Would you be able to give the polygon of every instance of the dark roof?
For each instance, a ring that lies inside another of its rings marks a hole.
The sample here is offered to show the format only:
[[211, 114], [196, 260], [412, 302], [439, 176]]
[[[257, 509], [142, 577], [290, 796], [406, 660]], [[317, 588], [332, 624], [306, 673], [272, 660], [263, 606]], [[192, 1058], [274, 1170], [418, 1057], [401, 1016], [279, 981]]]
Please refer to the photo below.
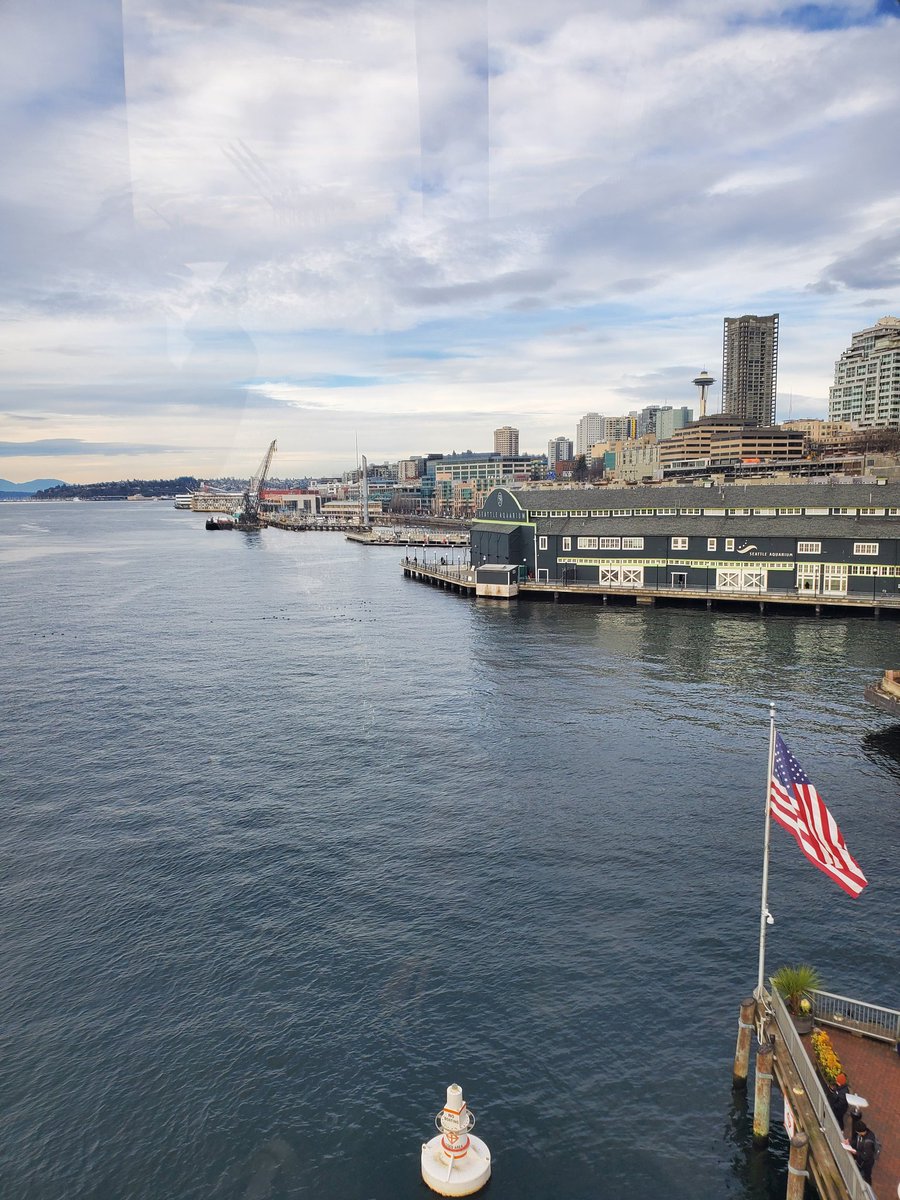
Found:
[[503, 487], [525, 510], [594, 509], [680, 507], [730, 507], [734, 508], [777, 507], [900, 507], [900, 483], [871, 484], [855, 483], [798, 483], [788, 484], [727, 484], [720, 486], [664, 485], [620, 487], [554, 488]]

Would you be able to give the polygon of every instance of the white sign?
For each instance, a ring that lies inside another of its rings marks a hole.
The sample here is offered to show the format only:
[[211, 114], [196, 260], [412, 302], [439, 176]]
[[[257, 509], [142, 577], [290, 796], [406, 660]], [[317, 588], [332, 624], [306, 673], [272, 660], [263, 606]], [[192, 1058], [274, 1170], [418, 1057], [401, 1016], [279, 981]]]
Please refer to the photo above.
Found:
[[783, 1125], [790, 1139], [794, 1139], [796, 1127], [794, 1114], [789, 1102], [787, 1095], [783, 1092], [784, 1114]]

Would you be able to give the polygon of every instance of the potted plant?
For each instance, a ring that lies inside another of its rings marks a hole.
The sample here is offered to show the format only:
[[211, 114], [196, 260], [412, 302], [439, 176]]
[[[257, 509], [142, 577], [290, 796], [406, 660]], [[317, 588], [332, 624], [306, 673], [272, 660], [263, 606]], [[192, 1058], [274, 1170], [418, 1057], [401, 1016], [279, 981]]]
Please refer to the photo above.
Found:
[[821, 988], [822, 981], [816, 969], [806, 963], [791, 967], [783, 966], [771, 977], [771, 983], [784, 1000], [795, 1021], [798, 1032], [802, 1034], [811, 1032], [813, 1021], [813, 1013], [811, 993]]

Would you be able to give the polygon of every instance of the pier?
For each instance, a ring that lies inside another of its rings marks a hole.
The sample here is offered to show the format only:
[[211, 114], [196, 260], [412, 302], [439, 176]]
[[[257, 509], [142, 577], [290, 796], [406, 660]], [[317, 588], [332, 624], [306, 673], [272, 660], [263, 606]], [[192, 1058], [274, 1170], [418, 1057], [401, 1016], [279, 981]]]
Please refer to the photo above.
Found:
[[475, 597], [476, 579], [474, 569], [467, 564], [449, 564], [419, 562], [417, 557], [411, 558], [407, 556], [402, 561], [404, 577], [436, 587]]
[[[794, 589], [776, 590], [730, 591], [675, 587], [632, 587], [573, 581], [564, 578], [548, 580], [519, 580], [516, 593], [520, 599], [560, 603], [617, 604], [636, 606], [682, 606], [712, 609], [743, 608], [765, 613], [769, 611], [802, 612], [818, 616], [854, 613], [878, 618], [883, 615], [900, 620], [900, 599], [889, 596], [866, 597], [836, 594], [823, 595]], [[462, 576], [455, 565], [431, 564], [427, 567], [407, 557], [402, 560], [403, 576], [439, 586], [459, 583]], [[466, 586], [453, 589], [475, 596], [475, 569], [467, 566], [466, 571], [471, 578]], [[900, 713], [900, 701], [896, 702]]]
[[900, 1065], [897, 1048], [900, 1037], [900, 1011], [821, 991], [810, 992], [816, 1026], [827, 1031], [853, 1092], [866, 1097], [865, 1118], [883, 1146], [874, 1168], [872, 1188], [864, 1182], [832, 1111], [813, 1058], [809, 1035], [801, 1035], [782, 998], [772, 989], [758, 1001], [748, 1000], [742, 1006], [735, 1066], [735, 1085], [742, 1088], [747, 1081], [750, 1045], [749, 1030], [753, 1024], [762, 1035], [756, 1060], [754, 1115], [754, 1140], [763, 1147], [769, 1134], [769, 1099], [773, 1081], [781, 1089], [785, 1111], [784, 1123], [792, 1142], [787, 1197], [802, 1197], [803, 1171], [808, 1173], [823, 1200], [896, 1200], [900, 1168]]

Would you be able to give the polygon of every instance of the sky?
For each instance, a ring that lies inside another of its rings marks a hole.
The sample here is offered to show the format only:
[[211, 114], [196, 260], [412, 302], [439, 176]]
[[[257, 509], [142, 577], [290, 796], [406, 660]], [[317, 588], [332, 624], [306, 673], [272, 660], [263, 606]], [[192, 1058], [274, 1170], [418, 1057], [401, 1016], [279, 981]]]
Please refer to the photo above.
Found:
[[0, 13], [0, 307], [0, 476], [17, 481], [248, 475], [277, 437], [276, 475], [313, 476], [418, 454], [490, 448], [496, 426], [517, 426], [523, 451], [541, 452], [589, 410], [614, 415], [650, 404], [696, 405], [693, 377], [705, 366], [720, 380], [723, 316], [781, 313], [777, 417], [825, 416], [834, 363], [854, 332], [900, 310], [900, 69], [900, 2], [881, 0], [795, 4], [765, 0], [366, 0], [78, 0], [5, 0]]

